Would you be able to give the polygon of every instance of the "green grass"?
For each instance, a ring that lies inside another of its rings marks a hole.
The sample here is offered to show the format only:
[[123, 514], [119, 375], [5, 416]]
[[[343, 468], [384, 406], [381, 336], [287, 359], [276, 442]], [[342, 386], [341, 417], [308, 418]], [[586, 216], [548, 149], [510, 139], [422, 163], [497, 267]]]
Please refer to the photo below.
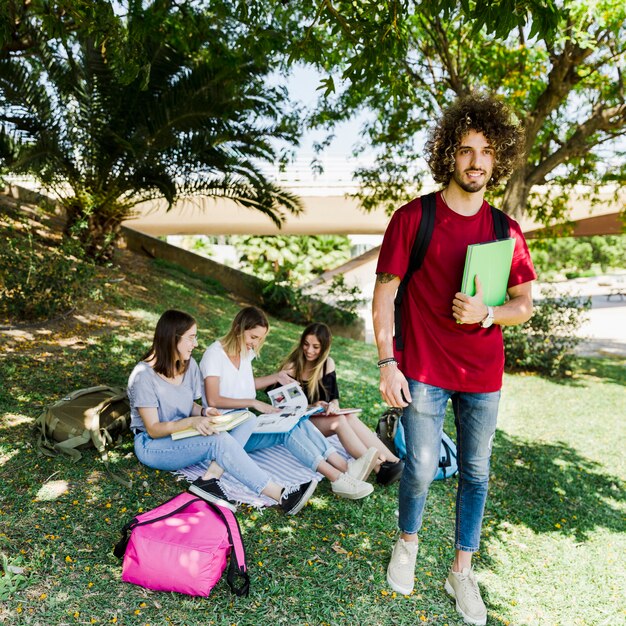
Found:
[[[110, 455], [113, 468], [133, 481], [129, 490], [110, 479], [92, 450], [77, 462], [39, 455], [31, 425], [44, 406], [70, 390], [99, 383], [124, 384], [131, 368], [146, 348], [157, 316], [167, 307], [183, 308], [198, 317], [200, 348], [224, 333], [239, 305], [209, 282], [197, 280], [171, 266], [122, 255], [120, 268], [109, 271], [104, 302], [87, 304], [77, 317], [0, 334], [0, 551], [5, 564], [12, 567], [0, 580], [0, 622], [9, 624], [240, 625], [462, 624], [441, 586], [453, 551], [455, 478], [432, 485], [421, 540], [415, 593], [407, 598], [394, 595], [385, 584], [385, 568], [395, 536], [397, 486], [376, 489], [370, 498], [354, 503], [335, 498], [324, 481], [307, 508], [293, 519], [274, 511], [243, 509], [240, 514], [252, 580], [251, 596], [235, 600], [222, 580], [208, 599], [153, 592], [120, 582], [121, 565], [111, 552], [121, 528], [136, 512], [149, 509], [185, 488], [169, 474], [146, 469], [135, 460], [130, 437]], [[493, 479], [486, 513], [484, 539], [475, 563], [489, 609], [489, 624], [603, 625], [624, 623], [624, 567], [624, 410], [626, 363], [617, 361], [587, 361], [585, 374], [566, 384], [531, 376], [506, 376], [493, 460]], [[374, 347], [337, 337], [333, 348], [345, 405], [364, 406], [364, 417], [373, 427], [383, 408], [377, 389]], [[262, 374], [272, 370], [299, 336], [299, 327], [272, 319], [272, 330], [256, 369]]]

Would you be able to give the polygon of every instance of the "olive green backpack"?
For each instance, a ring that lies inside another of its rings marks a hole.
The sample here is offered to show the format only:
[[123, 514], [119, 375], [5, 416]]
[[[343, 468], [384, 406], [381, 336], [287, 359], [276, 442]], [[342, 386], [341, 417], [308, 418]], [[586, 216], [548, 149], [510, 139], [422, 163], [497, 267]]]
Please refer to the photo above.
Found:
[[35, 427], [39, 434], [39, 449], [48, 456], [54, 456], [58, 453], [63, 453], [76, 460], [81, 458], [80, 450], [95, 446], [103, 461], [107, 462], [107, 448], [119, 442], [125, 432], [129, 430], [130, 418], [130, 404], [125, 390], [107, 386], [96, 386], [74, 391], [57, 402], [45, 408], [35, 423]]

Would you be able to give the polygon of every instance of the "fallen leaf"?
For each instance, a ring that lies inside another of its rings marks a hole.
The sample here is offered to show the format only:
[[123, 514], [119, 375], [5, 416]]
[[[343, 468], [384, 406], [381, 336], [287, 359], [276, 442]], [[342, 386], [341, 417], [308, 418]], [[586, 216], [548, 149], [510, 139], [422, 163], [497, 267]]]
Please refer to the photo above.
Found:
[[336, 553], [343, 554], [348, 554], [348, 551], [343, 548], [337, 540], [332, 546], [332, 548]]

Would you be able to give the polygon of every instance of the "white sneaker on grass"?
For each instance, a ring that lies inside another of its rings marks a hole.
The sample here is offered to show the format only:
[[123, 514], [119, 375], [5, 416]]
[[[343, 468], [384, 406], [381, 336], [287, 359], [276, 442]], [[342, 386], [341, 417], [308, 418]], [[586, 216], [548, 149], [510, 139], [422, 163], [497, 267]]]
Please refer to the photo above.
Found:
[[331, 483], [331, 488], [334, 494], [341, 497], [354, 500], [363, 498], [371, 494], [373, 490], [373, 485], [362, 480], [358, 480], [346, 473], [341, 473], [338, 479]]
[[387, 582], [393, 590], [404, 595], [410, 595], [414, 588], [415, 567], [418, 550], [418, 541], [408, 542], [400, 537], [394, 546], [389, 564], [387, 570]]
[[482, 599], [476, 578], [472, 569], [468, 568], [464, 568], [461, 572], [450, 571], [444, 585], [447, 593], [456, 600], [456, 610], [464, 619], [465, 623], [477, 626], [485, 626], [487, 619], [487, 612], [486, 607]]
[[374, 468], [378, 460], [378, 450], [374, 447], [370, 447], [363, 455], [350, 461], [349, 460], [347, 473], [354, 478], [362, 481], [366, 480]]

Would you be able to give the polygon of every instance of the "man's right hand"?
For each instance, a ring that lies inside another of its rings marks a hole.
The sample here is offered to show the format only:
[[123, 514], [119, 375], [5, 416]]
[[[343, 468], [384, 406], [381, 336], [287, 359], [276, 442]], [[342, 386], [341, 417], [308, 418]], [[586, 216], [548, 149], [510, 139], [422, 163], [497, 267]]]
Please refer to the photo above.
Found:
[[379, 389], [384, 401], [391, 406], [402, 408], [407, 406], [412, 400], [410, 395], [408, 383], [405, 377], [396, 365], [380, 368], [380, 384]]

